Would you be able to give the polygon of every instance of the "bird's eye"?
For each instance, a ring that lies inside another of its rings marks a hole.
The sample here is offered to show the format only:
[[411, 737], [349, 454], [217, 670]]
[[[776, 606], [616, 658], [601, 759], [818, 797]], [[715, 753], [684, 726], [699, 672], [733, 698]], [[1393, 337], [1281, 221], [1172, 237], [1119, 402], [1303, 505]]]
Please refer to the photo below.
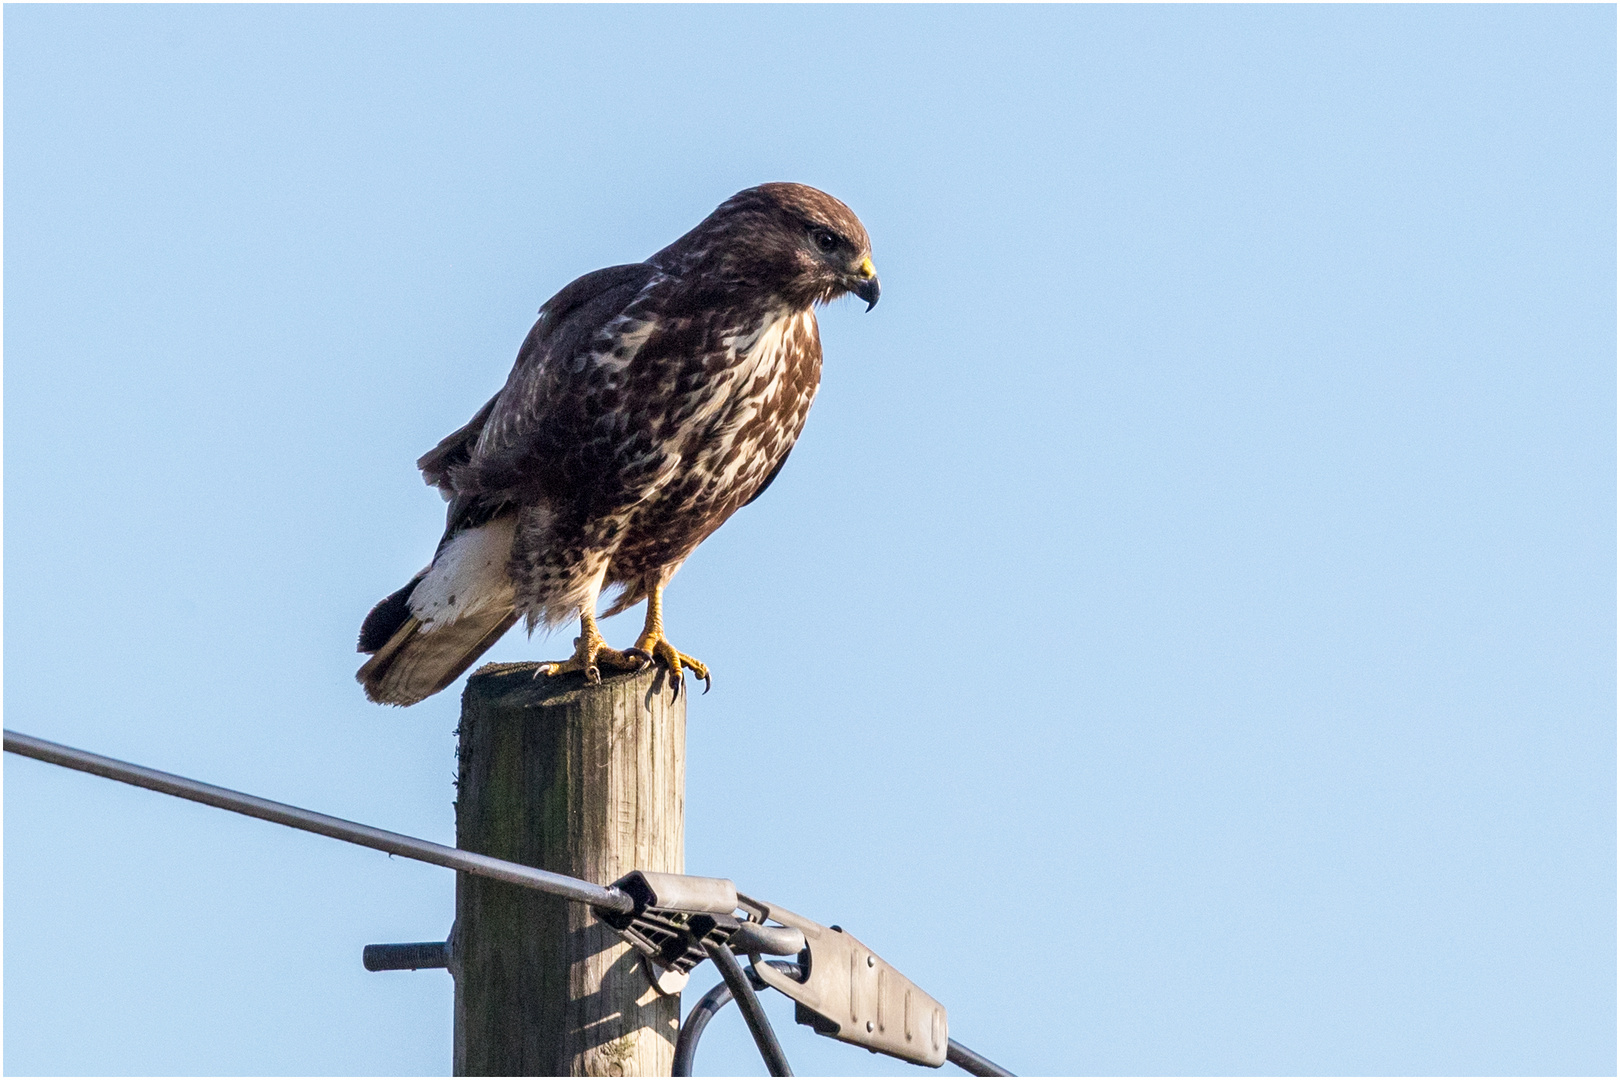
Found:
[[813, 234], [814, 241], [819, 249], [824, 253], [830, 254], [838, 248], [840, 241], [838, 236], [829, 230], [823, 229], [816, 229]]

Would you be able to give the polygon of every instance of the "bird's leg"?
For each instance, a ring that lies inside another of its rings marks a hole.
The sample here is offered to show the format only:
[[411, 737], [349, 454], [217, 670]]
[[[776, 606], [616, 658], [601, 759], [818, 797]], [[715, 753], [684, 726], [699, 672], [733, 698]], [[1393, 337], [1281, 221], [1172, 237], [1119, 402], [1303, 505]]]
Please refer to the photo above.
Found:
[[669, 642], [664, 632], [662, 617], [662, 599], [663, 585], [653, 581], [647, 583], [647, 614], [643, 632], [636, 641], [634, 649], [650, 656], [670, 669], [676, 681], [677, 693], [684, 667], [688, 667], [705, 682], [705, 694], [711, 686], [710, 671], [702, 662], [675, 649]]
[[576, 671], [583, 673], [588, 683], [600, 683], [602, 667], [616, 671], [636, 671], [645, 667], [648, 661], [645, 657], [632, 655], [635, 650], [621, 652], [607, 646], [597, 627], [594, 614], [586, 609], [580, 609], [581, 631], [579, 637], [575, 639], [575, 654], [568, 660], [544, 663], [537, 670], [538, 674], [553, 676]]

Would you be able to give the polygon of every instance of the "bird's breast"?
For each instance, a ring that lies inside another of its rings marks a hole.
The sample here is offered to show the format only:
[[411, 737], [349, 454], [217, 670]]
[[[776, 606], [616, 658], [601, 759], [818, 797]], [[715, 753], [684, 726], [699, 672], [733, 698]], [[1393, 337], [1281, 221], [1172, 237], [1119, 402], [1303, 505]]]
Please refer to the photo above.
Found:
[[637, 508], [627, 537], [632, 547], [647, 547], [650, 561], [661, 561], [664, 552], [686, 552], [752, 496], [791, 448], [800, 433], [819, 384], [821, 343], [812, 310], [777, 312], [757, 323], [722, 336], [708, 356], [708, 369], [692, 383], [692, 399], [671, 413], [680, 418], [670, 440], [679, 460], [655, 493]]
[[691, 430], [692, 438], [683, 455], [713, 473], [707, 479], [713, 490], [728, 491], [754, 471], [752, 466], [762, 463], [767, 472], [797, 437], [819, 384], [820, 352], [819, 339], [813, 311], [806, 309], [778, 314], [726, 340], [726, 351], [733, 357], [709, 415]]

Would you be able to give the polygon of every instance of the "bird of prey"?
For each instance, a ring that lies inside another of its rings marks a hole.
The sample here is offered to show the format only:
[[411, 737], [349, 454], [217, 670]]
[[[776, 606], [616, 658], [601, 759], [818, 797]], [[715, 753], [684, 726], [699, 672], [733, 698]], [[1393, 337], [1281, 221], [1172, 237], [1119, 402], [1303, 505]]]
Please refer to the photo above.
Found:
[[[644, 262], [603, 268], [574, 280], [543, 305], [504, 386], [474, 417], [417, 461], [424, 478], [448, 500], [447, 526], [429, 566], [373, 608], [360, 628], [359, 651], [372, 654], [356, 675], [372, 701], [409, 706], [446, 687], [518, 621], [550, 629], [577, 616], [581, 628], [572, 657], [540, 667], [543, 674], [581, 672], [587, 680], [657, 662], [671, 670], [677, 690], [686, 667], [709, 684], [708, 667], [671, 646], [663, 626], [662, 591], [683, 561], [735, 511], [757, 498], [779, 473], [802, 428], [819, 383], [822, 356], [814, 307], [850, 293], [874, 307], [881, 293], [865, 228], [847, 205], [815, 188], [773, 182], [738, 192], [689, 232]], [[596, 625], [599, 594], [619, 589], [608, 616], [647, 600], [645, 627], [630, 650], [608, 648]]]

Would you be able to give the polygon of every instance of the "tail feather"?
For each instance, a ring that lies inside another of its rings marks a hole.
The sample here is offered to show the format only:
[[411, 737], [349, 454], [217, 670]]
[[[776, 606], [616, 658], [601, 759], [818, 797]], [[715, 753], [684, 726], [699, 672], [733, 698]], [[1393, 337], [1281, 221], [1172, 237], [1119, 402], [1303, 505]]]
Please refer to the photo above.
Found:
[[359, 652], [374, 654], [383, 648], [411, 616], [409, 605], [411, 595], [429, 571], [425, 569], [416, 575], [404, 586], [376, 604], [367, 615], [360, 630], [358, 648]]
[[487, 609], [427, 630], [419, 619], [409, 615], [393, 634], [358, 671], [356, 677], [372, 702], [404, 706], [414, 704], [450, 685], [517, 622], [518, 614], [511, 608]]
[[507, 569], [517, 519], [508, 516], [449, 532], [442, 541], [431, 565], [372, 609], [360, 629], [359, 651], [374, 654], [356, 674], [372, 702], [411, 705], [447, 687], [517, 622], [514, 589]]

